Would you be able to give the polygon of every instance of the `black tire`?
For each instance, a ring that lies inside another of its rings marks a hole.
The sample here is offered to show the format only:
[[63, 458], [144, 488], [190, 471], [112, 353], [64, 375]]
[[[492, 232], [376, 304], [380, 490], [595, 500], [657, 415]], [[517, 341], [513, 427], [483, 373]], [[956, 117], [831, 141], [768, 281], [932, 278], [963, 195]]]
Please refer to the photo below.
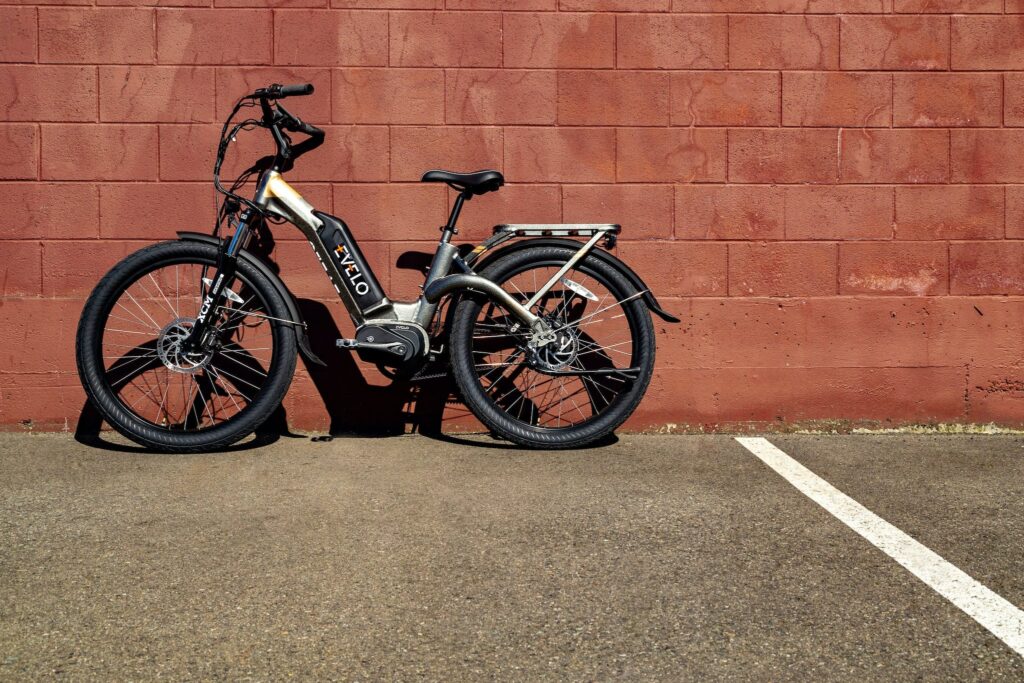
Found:
[[[179, 267], [208, 268], [214, 273], [218, 250], [215, 246], [199, 242], [175, 241], [160, 243], [143, 249], [122, 260], [99, 282], [86, 303], [78, 327], [76, 342], [76, 356], [79, 375], [90, 401], [110, 425], [121, 434], [147, 448], [163, 452], [187, 453], [222, 449], [254, 432], [279, 406], [290, 384], [296, 364], [297, 344], [295, 330], [289, 324], [264, 318], [257, 318], [269, 325], [268, 337], [272, 342], [268, 368], [258, 387], [234, 394], [251, 400], [243, 407], [236, 401], [239, 411], [218, 424], [213, 418], [211, 426], [190, 430], [169, 428], [139, 416], [119, 396], [125, 384], [115, 391], [107, 374], [120, 360], [107, 367], [104, 358], [104, 335], [111, 317], [123, 320], [111, 312], [122, 301], [121, 297], [146, 276], [157, 283], [152, 274], [162, 268], [175, 267], [176, 278]], [[246, 287], [253, 307], [260, 306], [267, 316], [289, 320], [288, 307], [275, 285], [253, 266], [240, 258], [234, 287]], [[162, 370], [161, 366], [150, 358], [158, 343], [138, 340], [139, 349], [153, 343], [153, 352], [147, 351], [144, 372]], [[218, 355], [239, 364], [229, 353], [244, 353], [247, 349], [237, 346], [242, 351], [225, 351], [211, 354], [210, 366], [216, 369]], [[210, 371], [203, 370], [208, 385], [216, 387]], [[162, 400], [156, 414], [158, 419], [164, 407]], [[252, 353], [241, 357], [247, 362], [252, 359]], [[177, 309], [167, 301], [172, 313]], [[163, 324], [146, 315], [156, 325]], [[245, 315], [234, 327], [240, 327]], [[170, 390], [164, 388], [165, 400]], [[183, 397], [184, 402], [196, 400]]]
[[[539, 419], [525, 420], [505, 409], [488, 393], [474, 360], [474, 330], [481, 312], [493, 305], [480, 296], [465, 296], [459, 301], [453, 316], [450, 339], [450, 351], [453, 374], [466, 406], [497, 436], [526, 447], [542, 449], [564, 449], [579, 448], [607, 437], [631, 415], [642, 399], [653, 373], [655, 350], [654, 331], [650, 313], [635, 287], [613, 267], [591, 255], [579, 262], [569, 274], [582, 273], [600, 283], [615, 299], [628, 324], [632, 345], [630, 366], [638, 369], [636, 378], [598, 412], [592, 407], [592, 417], [576, 425], [561, 427], [542, 426]], [[554, 270], [565, 264], [575, 252], [571, 247], [538, 246], [515, 251], [492, 262], [479, 274], [500, 285], [520, 274], [538, 268]], [[516, 296], [513, 289], [505, 289]]]

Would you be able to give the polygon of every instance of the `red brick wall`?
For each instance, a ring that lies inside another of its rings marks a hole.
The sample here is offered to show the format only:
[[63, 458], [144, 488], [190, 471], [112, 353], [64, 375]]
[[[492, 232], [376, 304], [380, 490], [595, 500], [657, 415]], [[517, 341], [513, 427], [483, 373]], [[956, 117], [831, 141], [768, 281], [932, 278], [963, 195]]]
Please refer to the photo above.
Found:
[[[625, 225], [620, 252], [684, 320], [681, 325], [658, 324], [659, 372], [633, 426], [692, 425], [962, 421], [1020, 423], [1024, 410], [1024, 4], [1019, 0], [100, 0], [15, 2], [0, 7], [0, 223], [3, 325], [0, 329], [0, 412], [3, 424], [74, 425], [84, 401], [73, 367], [73, 333], [83, 298], [104, 270], [129, 251], [181, 229], [209, 230], [215, 210], [209, 175], [220, 122], [237, 96], [267, 82], [313, 81], [318, 94], [293, 106], [301, 116], [328, 129], [328, 144], [302, 162], [293, 180], [315, 204], [348, 220], [387, 287], [412, 296], [418, 276], [394, 266], [403, 251], [428, 248], [447, 209], [445, 190], [415, 182], [425, 168], [500, 168], [510, 185], [466, 206], [463, 237], [480, 239], [496, 221], [619, 221]], [[328, 302], [343, 331], [349, 328], [307, 246], [279, 229], [278, 258], [298, 294]], [[304, 368], [286, 404], [295, 427], [323, 428], [328, 415]], [[370, 402], [397, 411], [405, 399], [377, 385]]]

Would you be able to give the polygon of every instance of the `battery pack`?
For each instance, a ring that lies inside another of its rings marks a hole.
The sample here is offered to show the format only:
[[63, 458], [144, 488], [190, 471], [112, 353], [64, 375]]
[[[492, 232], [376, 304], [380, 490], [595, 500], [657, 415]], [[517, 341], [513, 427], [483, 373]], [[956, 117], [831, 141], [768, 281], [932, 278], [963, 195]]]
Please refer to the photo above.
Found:
[[319, 231], [320, 238], [330, 255], [341, 276], [341, 286], [345, 287], [362, 311], [375, 307], [385, 299], [385, 294], [354, 240], [346, 224], [340, 219], [321, 212], [315, 212], [316, 216], [322, 220], [323, 224]]

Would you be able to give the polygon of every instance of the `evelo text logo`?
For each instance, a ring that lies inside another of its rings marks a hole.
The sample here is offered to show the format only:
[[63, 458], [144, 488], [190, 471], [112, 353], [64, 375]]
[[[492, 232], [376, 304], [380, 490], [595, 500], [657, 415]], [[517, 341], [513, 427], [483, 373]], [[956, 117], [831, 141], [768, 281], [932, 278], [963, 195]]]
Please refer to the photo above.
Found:
[[369, 288], [364, 280], [362, 272], [346, 248], [344, 244], [339, 244], [335, 249], [342, 267], [342, 271], [348, 280], [351, 286], [358, 295], [362, 296], [369, 292]]

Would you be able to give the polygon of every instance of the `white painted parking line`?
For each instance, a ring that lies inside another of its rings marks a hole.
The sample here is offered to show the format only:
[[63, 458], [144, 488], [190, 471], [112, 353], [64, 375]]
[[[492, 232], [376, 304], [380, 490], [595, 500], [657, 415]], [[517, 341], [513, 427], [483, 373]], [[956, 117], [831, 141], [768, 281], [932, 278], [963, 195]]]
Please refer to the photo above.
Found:
[[882, 551], [975, 620], [1024, 658], [1024, 612], [931, 550], [834, 487], [765, 439], [757, 437], [736, 437], [737, 441], [800, 491]]

